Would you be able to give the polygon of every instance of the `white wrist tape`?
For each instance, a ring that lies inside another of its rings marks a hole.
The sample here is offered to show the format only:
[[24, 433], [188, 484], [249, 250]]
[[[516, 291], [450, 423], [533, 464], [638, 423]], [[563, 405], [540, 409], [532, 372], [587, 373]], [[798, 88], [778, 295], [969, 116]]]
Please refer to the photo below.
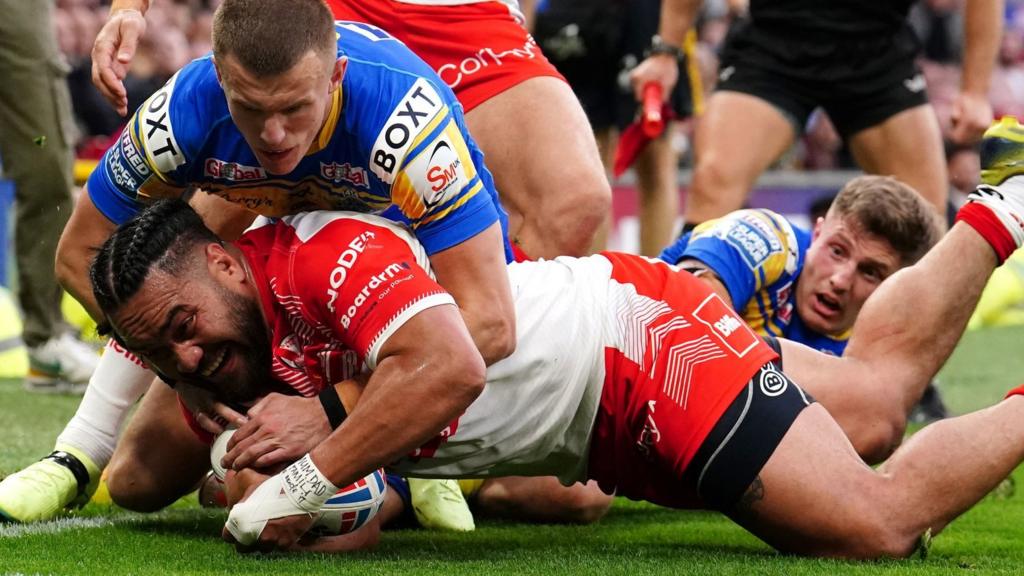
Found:
[[291, 464], [281, 473], [286, 494], [295, 506], [309, 513], [318, 513], [328, 499], [338, 491], [338, 487], [329, 481], [320, 471], [313, 462], [307, 453], [303, 458]]
[[279, 518], [298, 515], [312, 516], [320, 513], [321, 506], [339, 490], [317, 469], [308, 454], [280, 473], [270, 478], [258, 487], [248, 498], [234, 506], [229, 515], [226, 526], [237, 541], [244, 545], [251, 545], [257, 542], [267, 522]]

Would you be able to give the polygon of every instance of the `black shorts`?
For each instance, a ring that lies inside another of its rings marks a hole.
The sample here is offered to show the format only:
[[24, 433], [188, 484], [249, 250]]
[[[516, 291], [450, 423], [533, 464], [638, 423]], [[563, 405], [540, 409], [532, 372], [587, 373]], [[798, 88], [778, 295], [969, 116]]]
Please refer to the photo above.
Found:
[[[750, 381], [725, 412], [697, 451], [685, 474], [687, 484], [695, 485], [697, 492], [707, 507], [724, 512], [731, 510], [757, 476], [797, 417], [814, 400], [782, 372], [781, 355], [779, 360], [765, 365]], [[766, 337], [767, 343], [781, 353], [777, 340]]]
[[731, 28], [722, 51], [717, 90], [740, 92], [765, 100], [779, 110], [794, 126], [798, 134], [802, 132], [812, 111], [819, 106], [825, 110], [841, 135], [845, 139], [868, 127], [874, 126], [902, 111], [927, 103], [924, 77], [915, 61], [921, 44], [908, 24], [892, 35], [864, 38], [838, 38], [833, 35], [808, 36], [806, 32], [766, 29], [747, 19], [736, 21]]
[[[660, 0], [549, 0], [543, 10], [537, 13], [533, 35], [547, 58], [566, 79], [577, 96], [594, 130], [626, 127], [637, 118], [638, 108], [628, 74], [640, 62], [658, 29]], [[692, 86], [698, 84], [688, 72], [691, 67], [681, 62], [679, 69], [679, 81], [667, 102], [680, 119], [692, 116], [694, 108]]]

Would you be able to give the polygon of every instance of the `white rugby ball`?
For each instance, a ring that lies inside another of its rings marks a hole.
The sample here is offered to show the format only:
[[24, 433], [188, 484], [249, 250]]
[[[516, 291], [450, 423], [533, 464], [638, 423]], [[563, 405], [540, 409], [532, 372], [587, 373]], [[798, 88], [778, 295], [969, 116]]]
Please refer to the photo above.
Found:
[[[379, 512], [383, 504], [387, 488], [384, 470], [380, 469], [347, 486], [341, 488], [321, 507], [320, 516], [309, 531], [314, 534], [323, 536], [350, 533], [362, 527]], [[217, 437], [211, 447], [211, 467], [215, 476], [223, 481], [226, 471], [220, 463], [221, 459], [227, 451], [227, 444], [236, 429], [228, 429]]]

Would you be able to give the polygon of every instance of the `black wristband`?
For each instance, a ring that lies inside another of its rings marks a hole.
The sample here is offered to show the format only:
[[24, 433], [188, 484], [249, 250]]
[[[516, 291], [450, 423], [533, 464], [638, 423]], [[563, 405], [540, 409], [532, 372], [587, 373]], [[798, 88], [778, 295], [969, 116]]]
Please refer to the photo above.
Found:
[[333, 385], [328, 385], [318, 396], [319, 399], [328, 418], [332, 430], [338, 428], [347, 417], [347, 413], [335, 388]]
[[86, 468], [78, 458], [71, 454], [63, 451], [55, 451], [44, 458], [51, 460], [65, 467], [71, 471], [78, 485], [78, 496], [82, 496], [86, 491], [90, 481], [89, 475]]
[[686, 57], [685, 51], [679, 46], [665, 42], [658, 34], [652, 37], [650, 46], [646, 51], [644, 55], [648, 57], [653, 55], [662, 54], [673, 56], [679, 62], [683, 62]]

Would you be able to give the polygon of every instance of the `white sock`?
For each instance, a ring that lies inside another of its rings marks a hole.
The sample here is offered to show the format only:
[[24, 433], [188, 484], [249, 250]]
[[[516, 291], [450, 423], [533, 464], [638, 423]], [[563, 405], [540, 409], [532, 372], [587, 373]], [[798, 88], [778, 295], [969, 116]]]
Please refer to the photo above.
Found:
[[57, 446], [70, 445], [86, 453], [100, 469], [104, 468], [111, 458], [121, 426], [130, 408], [145, 392], [154, 379], [153, 373], [144, 367], [141, 360], [110, 339], [90, 380], [84, 396], [74, 416], [57, 439]]

